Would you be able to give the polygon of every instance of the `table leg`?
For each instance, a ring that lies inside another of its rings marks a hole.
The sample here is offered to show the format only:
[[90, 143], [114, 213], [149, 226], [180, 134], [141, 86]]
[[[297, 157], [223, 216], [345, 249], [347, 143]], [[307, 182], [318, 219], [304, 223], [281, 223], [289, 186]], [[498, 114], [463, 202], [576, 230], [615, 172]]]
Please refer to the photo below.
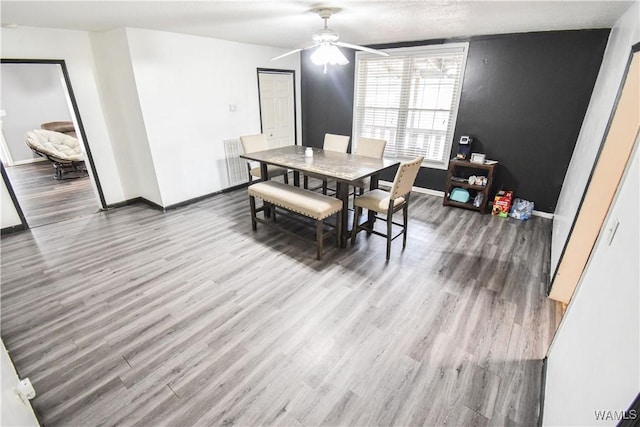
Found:
[[[261, 173], [261, 180], [263, 181], [267, 181], [269, 180], [267, 164], [265, 163], [260, 163]], [[265, 218], [270, 218], [271, 216], [271, 209], [265, 206], [264, 213]]]
[[[375, 174], [370, 177], [370, 190], [373, 190], [379, 188], [379, 179], [378, 174]], [[368, 217], [367, 219], [368, 223], [369, 228], [373, 228], [376, 219], [375, 216], [375, 211], [368, 210]]]
[[345, 183], [337, 182], [336, 189], [336, 197], [340, 199], [343, 204], [343, 208], [341, 218], [341, 224], [339, 225], [341, 228], [341, 238], [340, 247], [345, 248], [347, 245], [347, 238], [350, 234], [348, 228], [348, 222], [349, 214], [348, 216], [349, 190], [349, 185]]

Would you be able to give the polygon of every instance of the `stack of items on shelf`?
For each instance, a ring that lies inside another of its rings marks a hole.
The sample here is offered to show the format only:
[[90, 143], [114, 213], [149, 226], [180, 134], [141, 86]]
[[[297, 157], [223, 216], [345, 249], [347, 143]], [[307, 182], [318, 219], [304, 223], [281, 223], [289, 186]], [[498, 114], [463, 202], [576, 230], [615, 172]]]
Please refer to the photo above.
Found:
[[497, 161], [490, 164], [483, 163], [481, 164], [472, 163], [469, 161], [455, 158], [450, 160], [449, 165], [443, 201], [443, 206], [454, 206], [474, 210], [483, 213], [488, 212], [488, 205], [494, 172], [497, 166]]

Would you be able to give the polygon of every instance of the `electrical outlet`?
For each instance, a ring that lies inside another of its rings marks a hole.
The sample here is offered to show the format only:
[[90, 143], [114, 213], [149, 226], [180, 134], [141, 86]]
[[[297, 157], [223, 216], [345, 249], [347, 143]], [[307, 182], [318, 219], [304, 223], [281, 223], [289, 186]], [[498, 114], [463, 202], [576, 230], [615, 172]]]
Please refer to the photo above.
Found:
[[235, 104], [229, 104], [229, 111], [232, 112], [236, 112], [237, 110], [237, 105]]

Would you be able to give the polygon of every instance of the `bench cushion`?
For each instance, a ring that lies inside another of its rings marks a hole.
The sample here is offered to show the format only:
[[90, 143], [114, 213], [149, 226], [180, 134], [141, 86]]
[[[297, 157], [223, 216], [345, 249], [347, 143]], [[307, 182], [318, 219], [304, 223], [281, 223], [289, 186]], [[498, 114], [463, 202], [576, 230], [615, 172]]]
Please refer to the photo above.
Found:
[[264, 201], [317, 220], [322, 220], [342, 210], [342, 203], [339, 199], [317, 193], [275, 181], [267, 181], [254, 184], [248, 187], [249, 196], [259, 197]]

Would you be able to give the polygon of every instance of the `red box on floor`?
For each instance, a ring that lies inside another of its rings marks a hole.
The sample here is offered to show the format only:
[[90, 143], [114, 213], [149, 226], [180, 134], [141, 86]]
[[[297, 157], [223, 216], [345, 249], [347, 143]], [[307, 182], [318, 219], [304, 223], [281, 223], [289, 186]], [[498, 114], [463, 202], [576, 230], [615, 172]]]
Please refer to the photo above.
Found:
[[494, 199], [492, 210], [492, 215], [498, 215], [505, 216], [509, 213], [513, 197], [513, 192], [501, 190], [496, 195]]

